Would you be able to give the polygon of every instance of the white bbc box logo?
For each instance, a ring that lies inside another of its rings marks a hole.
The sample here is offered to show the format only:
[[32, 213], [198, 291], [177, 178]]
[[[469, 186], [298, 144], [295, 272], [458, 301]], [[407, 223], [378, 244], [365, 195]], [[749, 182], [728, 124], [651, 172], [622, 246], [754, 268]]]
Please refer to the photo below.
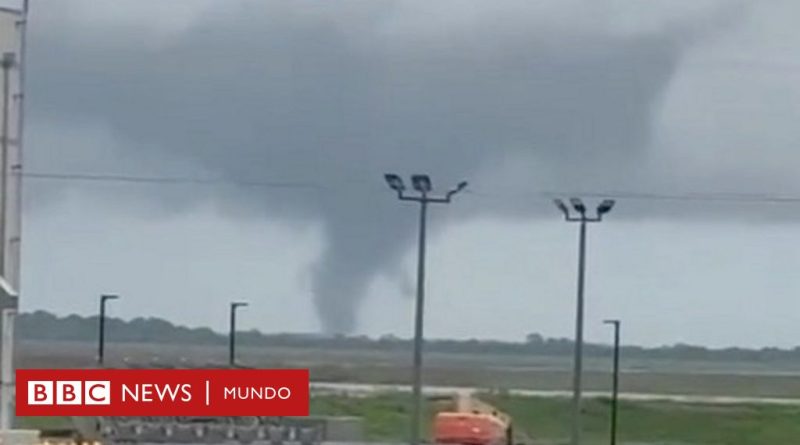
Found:
[[27, 400], [29, 405], [108, 405], [111, 403], [110, 396], [110, 381], [28, 381], [28, 386]]

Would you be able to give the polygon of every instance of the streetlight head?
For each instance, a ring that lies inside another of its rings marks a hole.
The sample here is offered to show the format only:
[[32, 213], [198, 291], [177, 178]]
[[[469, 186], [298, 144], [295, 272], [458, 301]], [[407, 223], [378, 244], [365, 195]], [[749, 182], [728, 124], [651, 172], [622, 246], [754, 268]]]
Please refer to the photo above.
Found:
[[0, 64], [2, 64], [2, 67], [5, 68], [9, 69], [15, 65], [16, 59], [15, 53], [11, 52], [4, 52], [2, 55], [2, 59], [0, 60]]
[[557, 208], [562, 211], [562, 213], [566, 216], [564, 217], [569, 217], [569, 210], [567, 206], [565, 204], [563, 200], [559, 199], [554, 199], [553, 201]]
[[432, 187], [430, 177], [427, 175], [420, 174], [416, 174], [412, 176], [412, 183], [414, 188], [418, 191], [422, 193], [427, 193], [431, 191]]
[[236, 307], [241, 307], [248, 306], [248, 303], [246, 302], [233, 302], [232, 301], [231, 306]]
[[113, 300], [121, 298], [117, 295], [110, 294], [108, 295], [102, 295], [101, 298], [105, 300]]
[[610, 320], [604, 320], [603, 323], [606, 324], [617, 324], [621, 322], [618, 320], [612, 319], [608, 319]]
[[406, 188], [401, 177], [395, 174], [385, 174], [384, 176], [385, 180], [389, 187], [398, 192], [401, 192]]
[[602, 201], [598, 207], [597, 210], [599, 215], [602, 215], [609, 212], [613, 207], [615, 203], [615, 201], [610, 199], [605, 199], [607, 200]]
[[573, 207], [577, 212], [581, 214], [585, 214], [586, 210], [586, 208], [583, 202], [578, 198], [571, 198], [570, 201]]
[[449, 198], [465, 189], [468, 185], [466, 181], [462, 181], [454, 188], [447, 193], [447, 197], [449, 200]]

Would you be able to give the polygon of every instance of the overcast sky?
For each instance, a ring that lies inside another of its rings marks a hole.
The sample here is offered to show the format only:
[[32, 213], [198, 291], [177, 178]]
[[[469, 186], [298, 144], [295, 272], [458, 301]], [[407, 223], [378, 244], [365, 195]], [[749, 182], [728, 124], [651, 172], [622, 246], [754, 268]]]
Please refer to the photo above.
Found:
[[800, 203], [726, 202], [655, 199], [664, 196], [741, 194], [800, 198], [799, 70], [800, 32], [796, 28], [797, 2], [565, 0], [340, 1], [139, 0], [34, 2], [30, 21], [26, 171], [215, 179], [223, 184], [155, 184], [27, 179], [23, 250], [23, 308], [94, 314], [99, 293], [116, 292], [124, 297], [109, 309], [115, 317], [158, 316], [183, 324], [224, 329], [229, 300], [248, 300], [241, 326], [266, 331], [333, 331], [410, 336], [417, 208], [397, 201], [382, 183], [383, 172], [430, 173], [441, 191], [467, 178], [471, 191], [431, 210], [426, 331], [432, 337], [522, 339], [528, 332], [571, 338], [574, 327], [577, 227], [562, 222], [548, 195], [581, 192], [620, 197], [607, 221], [590, 227], [587, 287], [587, 338], [596, 342], [609, 338], [603, 318], [623, 318], [626, 341], [647, 346], [685, 342], [716, 346], [800, 345]]

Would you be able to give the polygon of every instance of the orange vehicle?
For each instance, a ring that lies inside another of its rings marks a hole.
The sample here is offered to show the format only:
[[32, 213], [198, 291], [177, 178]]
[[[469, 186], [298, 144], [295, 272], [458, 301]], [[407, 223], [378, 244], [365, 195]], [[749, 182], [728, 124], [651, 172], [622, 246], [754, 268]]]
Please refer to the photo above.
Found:
[[437, 413], [433, 422], [433, 439], [435, 443], [442, 444], [475, 445], [514, 445], [511, 418], [490, 405], [467, 395], [460, 395], [456, 398], [454, 407]]

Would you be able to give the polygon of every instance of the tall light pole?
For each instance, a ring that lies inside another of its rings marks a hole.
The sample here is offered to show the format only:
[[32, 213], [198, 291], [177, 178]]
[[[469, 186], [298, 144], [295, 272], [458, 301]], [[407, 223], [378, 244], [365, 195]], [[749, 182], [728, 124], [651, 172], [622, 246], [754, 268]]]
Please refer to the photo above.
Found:
[[99, 322], [98, 345], [98, 366], [104, 366], [104, 355], [105, 333], [105, 322], [106, 304], [108, 300], [115, 300], [120, 297], [117, 295], [103, 295], [100, 297], [99, 314]]
[[17, 263], [12, 271], [9, 267], [8, 259], [10, 255], [7, 228], [9, 220], [8, 206], [9, 186], [9, 148], [12, 137], [10, 128], [11, 101], [14, 94], [11, 90], [11, 72], [16, 64], [16, 55], [12, 52], [4, 52], [0, 61], [0, 67], [2, 71], [2, 123], [0, 123], [0, 243], [0, 274], [5, 284], [11, 284], [12, 292], [4, 292], [0, 317], [2, 328], [0, 332], [0, 359], [2, 367], [0, 371], [0, 379], [2, 383], [0, 391], [0, 427], [4, 430], [10, 429], [13, 422], [13, 403], [12, 396], [15, 392], [13, 372], [13, 341], [14, 327], [13, 323], [18, 301], [9, 294], [18, 295], [18, 288]]
[[432, 186], [429, 176], [420, 174], [412, 175], [411, 179], [413, 187], [418, 193], [417, 195], [407, 195], [403, 180], [397, 174], [386, 174], [385, 179], [390, 188], [396, 192], [399, 200], [416, 202], [420, 204], [417, 279], [413, 360], [413, 401], [410, 445], [418, 445], [420, 441], [422, 406], [421, 375], [422, 361], [424, 306], [424, 282], [427, 208], [428, 204], [449, 204], [453, 196], [464, 189], [467, 185], [467, 181], [462, 181], [453, 189], [449, 191], [443, 196], [431, 196]]
[[13, 287], [19, 291], [20, 287], [20, 261], [22, 226], [22, 180], [23, 146], [25, 122], [25, 71], [27, 58], [26, 53], [26, 39], [28, 24], [29, 0], [23, 0], [19, 19], [16, 23], [19, 31], [19, 48], [17, 64], [17, 92], [14, 96], [17, 104], [16, 137], [14, 155], [10, 157], [11, 163], [7, 166], [12, 176], [8, 194], [10, 201], [6, 212], [8, 216], [8, 226], [6, 230], [9, 244], [9, 254], [5, 266], [7, 277]]
[[245, 302], [231, 302], [230, 305], [229, 349], [229, 366], [235, 366], [235, 345], [236, 323], [236, 310], [240, 307], [244, 307], [249, 305]]
[[574, 355], [573, 390], [573, 420], [571, 436], [571, 445], [580, 445], [581, 427], [581, 407], [582, 377], [584, 302], [585, 255], [586, 251], [586, 231], [587, 223], [600, 222], [604, 214], [608, 213], [614, 205], [614, 200], [605, 200], [600, 203], [594, 216], [588, 216], [586, 207], [580, 199], [571, 197], [570, 202], [574, 210], [574, 214], [561, 199], [554, 200], [555, 205], [561, 210], [567, 222], [580, 222], [579, 241], [579, 259], [577, 285], [577, 298]]
[[7, 231], [7, 224], [8, 216], [7, 211], [8, 207], [9, 165], [9, 144], [11, 137], [9, 125], [10, 125], [11, 101], [10, 80], [11, 76], [10, 72], [14, 67], [16, 63], [16, 55], [12, 52], [7, 52], [2, 54], [0, 61], [0, 67], [2, 70], [2, 122], [0, 125], [0, 138], [0, 170], [2, 173], [2, 182], [0, 182], [0, 242], [2, 242], [2, 252], [0, 255], [0, 272], [4, 277], [7, 276], [7, 264], [6, 260], [9, 255]]
[[619, 374], [619, 360], [620, 338], [620, 320], [605, 320], [603, 323], [613, 325], [614, 329], [614, 341], [613, 364], [612, 397], [611, 425], [610, 428], [610, 445], [616, 445], [617, 429], [618, 394]]
[[[14, 321], [18, 304], [18, 295], [20, 288], [20, 259], [22, 220], [22, 171], [24, 123], [26, 41], [29, 0], [22, 0], [22, 9], [15, 12], [18, 16], [15, 22], [19, 35], [19, 46], [16, 67], [17, 73], [16, 90], [12, 95], [17, 105], [15, 149], [13, 155], [8, 157], [11, 162], [6, 164], [6, 170], [12, 174], [12, 179], [4, 188], [8, 201], [4, 214], [3, 233], [9, 244], [3, 250], [3, 272], [5, 281], [13, 290], [14, 298], [10, 308], [5, 303], [0, 314], [2, 328], [0, 334], [0, 381], [0, 430], [8, 430], [13, 426], [14, 399], [15, 388], [13, 355], [12, 346], [14, 342]], [[4, 142], [8, 150], [10, 134], [7, 128], [3, 133]], [[5, 112], [5, 118], [10, 112]]]

